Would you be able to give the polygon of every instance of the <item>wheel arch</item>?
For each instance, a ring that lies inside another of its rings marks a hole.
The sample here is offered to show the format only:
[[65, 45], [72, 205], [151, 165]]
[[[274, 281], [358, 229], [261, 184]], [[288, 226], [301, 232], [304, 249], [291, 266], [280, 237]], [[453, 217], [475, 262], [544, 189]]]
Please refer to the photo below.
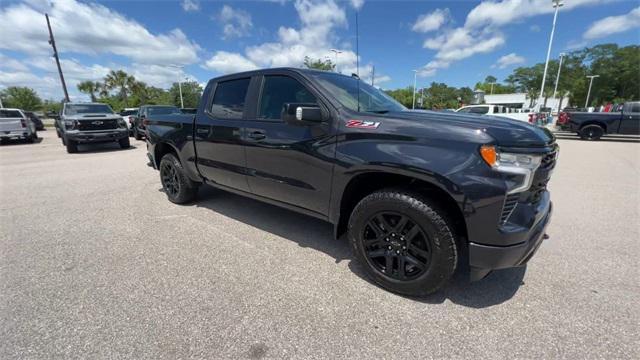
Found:
[[336, 209], [333, 209], [332, 221], [334, 225], [334, 231], [336, 238], [340, 236], [346, 232], [350, 215], [357, 203], [370, 193], [386, 188], [402, 188], [409, 189], [429, 198], [440, 208], [446, 212], [454, 226], [457, 236], [467, 238], [467, 228], [461, 205], [462, 197], [452, 195], [443, 184], [429, 179], [423, 179], [410, 175], [377, 170], [362, 172], [352, 177], [348, 182], [340, 194], [340, 201], [335, 203]]
[[162, 157], [167, 154], [170, 153], [174, 154], [182, 164], [182, 160], [180, 157], [179, 152], [174, 145], [167, 142], [160, 142], [155, 145], [154, 150], [154, 154], [155, 168], [159, 168]]
[[579, 130], [582, 131], [582, 129], [588, 126], [596, 125], [602, 128], [605, 134], [606, 132], [607, 134], [607, 128], [606, 124], [600, 121], [594, 120], [589, 120], [591, 121], [587, 121], [581, 124]]

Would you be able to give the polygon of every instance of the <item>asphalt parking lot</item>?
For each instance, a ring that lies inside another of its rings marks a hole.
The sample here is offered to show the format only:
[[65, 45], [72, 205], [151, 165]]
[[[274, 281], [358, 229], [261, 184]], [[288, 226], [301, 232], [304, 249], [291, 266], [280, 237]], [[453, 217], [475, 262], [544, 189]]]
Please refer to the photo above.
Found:
[[459, 273], [447, 289], [426, 299], [415, 300], [394, 295], [367, 282], [359, 265], [351, 261], [346, 239], [333, 240], [331, 225], [259, 202], [211, 189], [201, 190], [199, 202], [184, 207], [167, 202], [156, 171], [146, 166], [145, 142], [132, 140], [133, 148], [121, 151], [116, 144], [81, 149], [79, 154], [68, 154], [52, 130], [40, 133], [44, 140], [36, 144], [13, 144], [0, 146], [0, 359], [50, 358], [310, 358], [635, 358], [640, 352], [639, 339], [640, 177], [640, 138], [610, 137], [598, 142], [584, 142], [569, 134], [559, 134], [561, 150], [558, 166], [550, 185], [555, 211], [547, 240], [527, 267], [497, 272], [472, 285]]

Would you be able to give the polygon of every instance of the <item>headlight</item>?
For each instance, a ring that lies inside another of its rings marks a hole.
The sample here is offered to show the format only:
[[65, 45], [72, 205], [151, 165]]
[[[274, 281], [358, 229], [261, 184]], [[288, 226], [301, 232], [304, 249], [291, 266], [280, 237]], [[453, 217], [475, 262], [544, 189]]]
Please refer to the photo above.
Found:
[[64, 124], [66, 128], [67, 129], [72, 130], [76, 128], [77, 128], [78, 124], [79, 123], [75, 120], [66, 120], [65, 119]]
[[507, 181], [508, 189], [507, 194], [518, 193], [529, 189], [533, 180], [533, 175], [540, 165], [542, 157], [541, 155], [510, 153], [500, 152], [496, 150], [495, 146], [489, 145], [485, 145], [480, 148], [480, 153], [485, 162], [495, 170], [503, 173], [515, 175]]
[[120, 118], [118, 120], [119, 127], [124, 128], [128, 127], [127, 126], [126, 121], [125, 123], [124, 119]]

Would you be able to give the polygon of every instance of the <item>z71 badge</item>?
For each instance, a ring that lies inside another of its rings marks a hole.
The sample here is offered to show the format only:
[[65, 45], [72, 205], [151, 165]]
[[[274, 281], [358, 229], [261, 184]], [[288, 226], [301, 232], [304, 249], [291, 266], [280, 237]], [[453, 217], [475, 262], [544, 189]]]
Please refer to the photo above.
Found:
[[346, 122], [346, 127], [351, 128], [376, 129], [380, 126], [380, 122], [365, 121], [357, 120], [350, 120]]

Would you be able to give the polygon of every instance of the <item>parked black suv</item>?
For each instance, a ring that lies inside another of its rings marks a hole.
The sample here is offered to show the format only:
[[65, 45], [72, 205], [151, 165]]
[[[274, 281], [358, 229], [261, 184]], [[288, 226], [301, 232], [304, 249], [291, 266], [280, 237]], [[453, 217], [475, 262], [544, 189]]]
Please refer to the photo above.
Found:
[[146, 134], [144, 121], [151, 116], [164, 115], [177, 114], [181, 114], [180, 109], [175, 106], [165, 105], [144, 105], [139, 108], [137, 115], [134, 119], [133, 125], [132, 127], [133, 135], [136, 140], [141, 140]]
[[511, 119], [454, 113], [410, 111], [381, 91], [353, 77], [320, 71], [284, 68], [246, 72], [213, 79], [207, 85], [196, 115], [151, 116], [147, 118], [148, 154], [151, 163], [160, 173], [160, 179], [169, 200], [176, 203], [192, 202], [200, 185], [205, 184], [277, 205], [331, 222], [337, 236], [346, 231], [354, 254], [374, 281], [389, 290], [403, 294], [421, 296], [440, 289], [453, 274], [463, 253], [468, 253], [472, 279], [482, 278], [492, 270], [524, 265], [533, 255], [544, 238], [552, 207], [546, 187], [556, 163], [558, 147], [549, 130]]

